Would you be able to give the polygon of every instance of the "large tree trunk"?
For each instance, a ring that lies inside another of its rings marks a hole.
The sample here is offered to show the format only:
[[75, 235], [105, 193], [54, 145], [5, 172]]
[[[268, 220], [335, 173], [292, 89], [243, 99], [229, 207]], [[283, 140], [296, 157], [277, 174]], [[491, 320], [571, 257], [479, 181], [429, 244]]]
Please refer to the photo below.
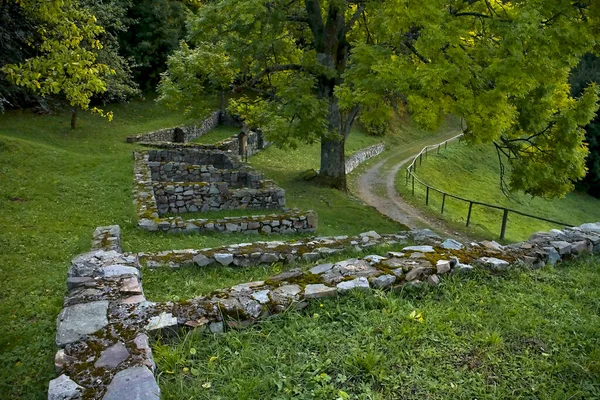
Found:
[[346, 182], [345, 161], [345, 138], [341, 137], [342, 138], [322, 139], [321, 144], [321, 159], [320, 180], [321, 180], [330, 186], [346, 192], [347, 186]]

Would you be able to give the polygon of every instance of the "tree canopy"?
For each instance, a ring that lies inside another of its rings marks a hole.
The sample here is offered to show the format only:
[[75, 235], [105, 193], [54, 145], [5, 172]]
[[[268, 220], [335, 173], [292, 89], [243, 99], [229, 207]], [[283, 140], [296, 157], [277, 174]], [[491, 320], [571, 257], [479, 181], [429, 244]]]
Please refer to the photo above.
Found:
[[[106, 88], [105, 77], [115, 72], [106, 65], [97, 61], [97, 53], [103, 46], [98, 37], [105, 31], [97, 22], [96, 17], [74, 0], [49, 1], [45, 0], [19, 0], [15, 2], [22, 8], [24, 14], [34, 21], [38, 40], [34, 41], [31, 37], [25, 38], [27, 44], [33, 48], [33, 55], [19, 63], [3, 65], [2, 71], [13, 82], [42, 95], [60, 94], [74, 107], [89, 108], [90, 99], [94, 94], [104, 92]], [[102, 114], [102, 110], [93, 107], [94, 112]], [[110, 119], [113, 114], [107, 113]]]
[[463, 117], [466, 140], [473, 142], [495, 142], [500, 155], [511, 162], [510, 187], [541, 196], [559, 196], [573, 188], [573, 181], [583, 177], [586, 151], [581, 127], [590, 121], [597, 107], [597, 89], [590, 85], [579, 98], [570, 97], [568, 74], [585, 52], [598, 50], [600, 8], [598, 2], [553, 0], [496, 1], [492, 0], [221, 0], [206, 3], [189, 21], [189, 40], [170, 58], [160, 86], [163, 100], [168, 104], [183, 104], [193, 110], [199, 97], [207, 93], [227, 90], [235, 93], [229, 107], [250, 124], [261, 128], [269, 138], [283, 145], [293, 145], [296, 141], [321, 142], [321, 177], [336, 187], [345, 188], [344, 143], [356, 119], [378, 123], [393, 109], [406, 108], [417, 122], [426, 127], [434, 128], [447, 113]]

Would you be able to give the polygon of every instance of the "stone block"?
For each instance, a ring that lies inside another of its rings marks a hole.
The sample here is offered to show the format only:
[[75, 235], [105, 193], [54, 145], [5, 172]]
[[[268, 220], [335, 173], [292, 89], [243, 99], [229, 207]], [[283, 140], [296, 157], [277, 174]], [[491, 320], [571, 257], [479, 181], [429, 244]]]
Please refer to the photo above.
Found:
[[442, 242], [440, 246], [444, 249], [451, 250], [460, 250], [465, 247], [464, 246], [463, 244], [455, 240], [451, 239], [447, 239], [443, 242]]
[[95, 363], [93, 367], [100, 368], [109, 368], [111, 369], [116, 367], [122, 362], [126, 360], [130, 356], [129, 352], [123, 343], [117, 341], [117, 343], [102, 351], [101, 355]]
[[447, 260], [438, 260], [436, 267], [437, 273], [438, 275], [442, 275], [447, 273], [451, 271], [451, 262]]
[[233, 261], [234, 258], [232, 254], [224, 253], [218, 253], [213, 255], [216, 261], [220, 264], [224, 266], [230, 265]]
[[48, 394], [48, 400], [75, 400], [82, 399], [83, 388], [72, 380], [66, 375], [62, 375], [57, 378], [50, 381], [49, 385]]
[[395, 282], [396, 280], [396, 276], [388, 274], [384, 274], [377, 277], [372, 280], [373, 286], [376, 288], [382, 289], [391, 287]]
[[337, 284], [337, 288], [340, 292], [344, 292], [355, 289], [369, 289], [370, 287], [368, 280], [364, 277], [361, 277], [356, 279], [347, 281], [341, 282]]
[[431, 246], [425, 245], [423, 246], [410, 246], [403, 248], [404, 253], [405, 252], [410, 251], [414, 252], [427, 253], [431, 253], [435, 252], [434, 248]]
[[477, 260], [478, 264], [489, 269], [489, 270], [498, 272], [499, 271], [503, 271], [507, 270], [510, 264], [507, 261], [492, 257], [482, 257]]
[[145, 366], [138, 366], [126, 369], [116, 374], [109, 385], [105, 394], [102, 400], [160, 400], [161, 393], [153, 373]]
[[304, 299], [310, 299], [334, 296], [338, 290], [334, 287], [330, 287], [323, 284], [310, 284], [305, 286]]
[[66, 344], [74, 342], [80, 339], [85, 335], [94, 333], [103, 328], [108, 324], [107, 313], [109, 301], [97, 301], [95, 302], [77, 304], [63, 309], [57, 319], [57, 328], [56, 343], [58, 347], [64, 347]]

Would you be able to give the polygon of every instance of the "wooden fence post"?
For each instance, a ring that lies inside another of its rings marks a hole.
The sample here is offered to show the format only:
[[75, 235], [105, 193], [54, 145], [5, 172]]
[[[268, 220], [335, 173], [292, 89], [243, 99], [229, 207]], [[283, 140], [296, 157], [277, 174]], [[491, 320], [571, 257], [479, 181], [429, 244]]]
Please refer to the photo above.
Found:
[[467, 227], [469, 227], [470, 223], [471, 216], [472, 212], [473, 202], [469, 202], [469, 209], [466, 224]]
[[430, 190], [429, 186], [426, 186], [426, 205], [430, 204], [429, 203], [429, 196]]
[[442, 215], [444, 212], [444, 210], [446, 198], [446, 193], [444, 193], [443, 196], [442, 200], [441, 213]]
[[504, 209], [504, 211], [501, 229], [500, 240], [504, 240], [505, 238], [506, 229], [508, 217], [509, 210], [508, 209]]
[[412, 179], [412, 194], [414, 198], [415, 195], [415, 178], [413, 174]]

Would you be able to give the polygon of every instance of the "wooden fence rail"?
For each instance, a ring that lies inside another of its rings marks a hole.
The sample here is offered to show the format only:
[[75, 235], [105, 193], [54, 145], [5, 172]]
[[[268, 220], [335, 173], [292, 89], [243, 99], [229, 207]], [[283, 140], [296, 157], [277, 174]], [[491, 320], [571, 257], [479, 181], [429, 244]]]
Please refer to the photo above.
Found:
[[533, 215], [509, 208], [497, 205], [490, 204], [474, 200], [461, 197], [444, 191], [429, 185], [424, 182], [415, 175], [417, 168], [417, 161], [419, 166], [423, 163], [423, 154], [427, 160], [429, 150], [436, 149], [439, 155], [442, 145], [446, 150], [448, 143], [461, 138], [463, 133], [437, 144], [424, 147], [414, 158], [411, 163], [406, 169], [406, 187], [412, 182], [412, 195], [415, 196], [415, 184], [420, 184], [426, 188], [425, 204], [429, 206], [430, 198], [430, 192], [436, 192], [442, 195], [441, 213], [444, 213], [447, 197], [468, 203], [469, 207], [465, 226], [469, 227], [472, 217], [473, 206], [477, 205], [482, 207], [495, 209], [503, 211], [502, 222], [500, 229], [500, 240], [504, 240], [506, 235], [509, 213], [512, 213], [526, 217], [558, 225], [568, 227], [572, 227], [573, 225]]

